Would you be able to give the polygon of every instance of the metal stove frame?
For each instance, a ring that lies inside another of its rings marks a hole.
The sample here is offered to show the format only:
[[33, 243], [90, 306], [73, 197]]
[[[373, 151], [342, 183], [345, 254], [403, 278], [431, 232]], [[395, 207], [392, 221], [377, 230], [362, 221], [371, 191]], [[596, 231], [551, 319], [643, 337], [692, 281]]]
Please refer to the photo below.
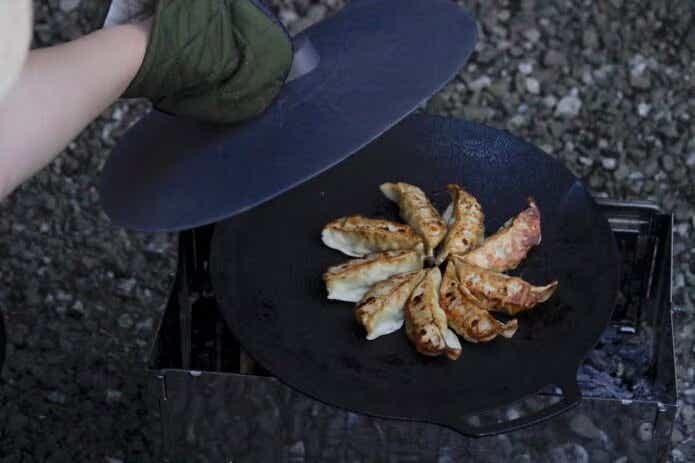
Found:
[[[515, 455], [523, 461], [541, 461], [553, 452], [587, 452], [594, 459], [627, 457], [629, 461], [666, 461], [676, 409], [676, 386], [671, 304], [672, 258], [672, 215], [662, 214], [654, 203], [640, 201], [598, 200], [614, 231], [627, 239], [654, 240], [646, 249], [654, 249], [653, 254], [639, 257], [651, 259], [649, 275], [628, 275], [646, 296], [638, 301], [621, 300], [610, 329], [629, 337], [650, 329], [650, 368], [647, 375], [652, 394], [647, 398], [629, 399], [606, 397], [581, 385], [583, 396], [579, 406], [559, 416], [529, 428], [485, 438], [469, 438], [437, 425], [370, 417], [341, 410], [310, 398], [280, 383], [245, 354], [218, 315], [206, 264], [214, 224], [185, 231], [179, 235], [179, 262], [168, 302], [154, 341], [150, 361], [152, 406], [160, 413], [163, 433], [163, 461], [210, 462], [403, 462], [407, 461], [444, 462], [470, 461], [490, 462], [505, 461]], [[492, 411], [486, 419], [506, 420], [556, 401], [561, 397], [553, 390], [544, 390], [515, 404]]]

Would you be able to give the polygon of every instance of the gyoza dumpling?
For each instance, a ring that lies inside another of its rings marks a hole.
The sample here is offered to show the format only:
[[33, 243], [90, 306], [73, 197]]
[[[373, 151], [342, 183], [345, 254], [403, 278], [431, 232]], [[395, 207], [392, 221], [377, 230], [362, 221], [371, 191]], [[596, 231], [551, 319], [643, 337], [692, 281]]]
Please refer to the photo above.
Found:
[[452, 198], [452, 202], [445, 212], [443, 218], [449, 226], [448, 231], [437, 258], [437, 264], [441, 264], [450, 254], [463, 254], [479, 246], [484, 241], [484, 215], [481, 207], [476, 198], [470, 194], [458, 185], [450, 184], [448, 188]]
[[443, 277], [440, 289], [440, 305], [446, 314], [449, 327], [468, 341], [473, 343], [489, 341], [500, 335], [509, 338], [515, 334], [518, 324], [516, 318], [504, 323], [496, 319], [487, 311], [479, 307], [461, 291], [454, 264], [449, 260]]
[[494, 234], [485, 240], [481, 246], [464, 255], [463, 259], [469, 263], [483, 268], [500, 272], [515, 269], [526, 256], [532, 247], [541, 243], [540, 211], [533, 199], [529, 198], [529, 207], [516, 216], [513, 220], [509, 221]]
[[418, 233], [423, 237], [425, 242], [427, 255], [432, 257], [433, 251], [444, 238], [447, 231], [446, 225], [437, 211], [420, 188], [406, 183], [398, 182], [400, 183], [385, 183], [380, 186], [380, 189], [385, 196], [399, 205], [401, 217]]
[[373, 254], [361, 259], [354, 259], [340, 265], [331, 267], [324, 273], [323, 277], [328, 293], [328, 299], [356, 302], [360, 300], [373, 285], [394, 275], [421, 269], [423, 265], [423, 255], [414, 250], [405, 250], [403, 251], [389, 251]]
[[355, 308], [355, 315], [357, 319], [365, 328], [367, 332], [366, 340], [372, 340], [400, 329], [404, 321], [404, 305], [415, 287], [424, 278], [426, 270], [419, 270], [392, 276], [388, 279], [378, 283], [369, 290]]
[[407, 335], [420, 353], [431, 356], [436, 356], [446, 353], [448, 357], [454, 360], [460, 356], [461, 346], [457, 336], [448, 328], [446, 315], [439, 304], [439, 289], [441, 282], [441, 271], [435, 267], [428, 270], [424, 279], [416, 286], [405, 305], [405, 322]]
[[336, 249], [350, 256], [361, 257], [376, 252], [392, 250], [402, 250], [417, 249], [424, 253], [424, 244], [422, 238], [414, 232], [410, 226], [396, 222], [378, 219], [372, 219], [357, 215], [334, 220], [325, 226], [322, 232], [322, 240], [325, 245], [331, 248]]
[[501, 311], [513, 316], [521, 312], [532, 308], [538, 304], [547, 301], [558, 287], [559, 282], [555, 281], [545, 286], [534, 286], [520, 278], [510, 276], [481, 268], [468, 263], [458, 255], [453, 257], [462, 290], [468, 296], [479, 306], [488, 310]]

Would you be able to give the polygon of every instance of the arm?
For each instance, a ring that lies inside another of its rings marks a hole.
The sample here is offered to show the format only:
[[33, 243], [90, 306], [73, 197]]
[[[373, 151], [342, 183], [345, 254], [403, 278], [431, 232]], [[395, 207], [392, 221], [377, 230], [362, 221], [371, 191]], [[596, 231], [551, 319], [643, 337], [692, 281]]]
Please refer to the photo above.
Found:
[[124, 92], [140, 67], [146, 50], [150, 26], [150, 20], [136, 24], [127, 24], [97, 31], [74, 41], [52, 47], [31, 51], [18, 81], [0, 103], [0, 201], [13, 191], [17, 186], [47, 165], [65, 146]]

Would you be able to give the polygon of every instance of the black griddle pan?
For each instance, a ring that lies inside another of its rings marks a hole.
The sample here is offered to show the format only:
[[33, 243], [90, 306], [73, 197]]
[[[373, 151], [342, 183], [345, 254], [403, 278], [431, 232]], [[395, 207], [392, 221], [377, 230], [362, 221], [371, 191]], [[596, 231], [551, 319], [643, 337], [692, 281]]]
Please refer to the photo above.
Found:
[[[426, 116], [411, 116], [375, 142], [327, 172], [261, 206], [216, 225], [211, 250], [211, 274], [224, 319], [249, 354], [284, 383], [323, 402], [360, 413], [384, 417], [439, 423], [468, 435], [481, 436], [512, 430], [547, 419], [572, 407], [581, 399], [576, 380], [577, 368], [610, 322], [618, 287], [618, 253], [610, 227], [584, 186], [558, 161], [531, 144], [502, 131], [464, 121]], [[420, 356], [410, 344], [403, 330], [366, 342], [363, 329], [354, 319], [353, 304], [327, 300], [321, 274], [329, 267], [349, 258], [321, 244], [320, 229], [334, 218], [354, 214], [398, 220], [397, 206], [383, 197], [378, 188], [384, 181], [406, 181], [420, 186], [442, 212], [449, 201], [445, 186], [455, 181], [477, 196], [484, 210], [488, 235], [526, 206], [526, 197], [533, 196], [541, 209], [543, 240], [514, 273], [537, 285], [559, 279], [560, 287], [552, 299], [519, 317], [519, 330], [512, 339], [498, 338], [489, 343], [471, 344], [462, 340], [463, 352], [458, 361]], [[563, 399], [547, 408], [513, 420], [473, 427], [467, 416], [511, 403], [551, 385], [562, 388]]]

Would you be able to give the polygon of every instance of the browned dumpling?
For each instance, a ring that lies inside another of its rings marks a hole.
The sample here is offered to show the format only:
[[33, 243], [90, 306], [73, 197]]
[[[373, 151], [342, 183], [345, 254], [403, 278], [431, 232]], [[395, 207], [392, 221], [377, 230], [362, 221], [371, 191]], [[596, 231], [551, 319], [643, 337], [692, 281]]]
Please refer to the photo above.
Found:
[[444, 219], [448, 225], [448, 231], [436, 260], [437, 264], [442, 264], [450, 254], [464, 254], [482, 244], [484, 239], [484, 215], [481, 207], [476, 198], [458, 185], [450, 184], [448, 188], [453, 201], [444, 213]]
[[534, 286], [520, 278], [506, 275], [478, 267], [468, 263], [458, 255], [453, 257], [462, 290], [480, 307], [490, 310], [501, 311], [513, 316], [520, 312], [528, 310], [549, 299], [558, 287], [557, 280], [545, 286]]
[[404, 306], [413, 290], [425, 276], [426, 270], [418, 270], [411, 272], [398, 274], [376, 284], [367, 292], [355, 308], [355, 315], [357, 319], [365, 328], [367, 332], [366, 340], [372, 340], [400, 329], [404, 322]]
[[440, 289], [440, 305], [446, 314], [449, 327], [466, 340], [472, 343], [490, 341], [498, 335], [509, 338], [515, 334], [518, 324], [516, 318], [504, 323], [496, 319], [487, 311], [478, 306], [461, 291], [454, 264], [449, 260], [443, 277]]
[[322, 232], [322, 241], [327, 246], [340, 251], [349, 256], [360, 257], [377, 252], [393, 250], [405, 250], [416, 249], [424, 253], [424, 241], [410, 226], [396, 222], [386, 220], [369, 218], [357, 215], [337, 219], [326, 225]]
[[527, 255], [530, 249], [541, 243], [540, 211], [533, 199], [529, 197], [529, 207], [516, 216], [513, 220], [509, 221], [494, 234], [484, 241], [481, 246], [464, 255], [463, 259], [467, 262], [482, 268], [502, 272], [516, 268]]
[[426, 271], [426, 276], [414, 289], [405, 306], [405, 322], [407, 336], [415, 346], [418, 352], [431, 356], [438, 356], [445, 353], [449, 358], [454, 359], [459, 358], [461, 351], [461, 345], [455, 334], [448, 328], [446, 315], [439, 304], [439, 289], [441, 282], [441, 271], [435, 267]]
[[447, 232], [447, 228], [445, 223], [438, 212], [431, 203], [423, 191], [418, 187], [402, 182], [397, 183], [385, 183], [380, 186], [382, 193], [389, 199], [395, 202], [399, 205], [401, 217], [418, 233], [422, 236], [425, 242], [427, 256], [432, 256], [434, 250], [444, 238]]
[[358, 302], [373, 285], [394, 275], [421, 269], [423, 265], [423, 256], [415, 250], [406, 251], [389, 251], [373, 254], [361, 259], [354, 259], [340, 265], [331, 267], [324, 273], [323, 277], [328, 293], [328, 299], [332, 299], [353, 302]]

